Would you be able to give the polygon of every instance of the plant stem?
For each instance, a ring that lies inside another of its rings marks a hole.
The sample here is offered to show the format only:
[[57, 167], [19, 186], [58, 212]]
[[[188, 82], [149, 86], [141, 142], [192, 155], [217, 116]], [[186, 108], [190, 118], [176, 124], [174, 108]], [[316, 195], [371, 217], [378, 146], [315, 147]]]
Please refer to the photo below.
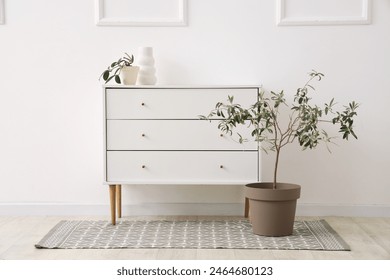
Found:
[[280, 147], [277, 147], [276, 150], [276, 155], [274, 171], [273, 185], [273, 189], [276, 189], [277, 183], [276, 185], [277, 178], [277, 174], [279, 158], [280, 151]]

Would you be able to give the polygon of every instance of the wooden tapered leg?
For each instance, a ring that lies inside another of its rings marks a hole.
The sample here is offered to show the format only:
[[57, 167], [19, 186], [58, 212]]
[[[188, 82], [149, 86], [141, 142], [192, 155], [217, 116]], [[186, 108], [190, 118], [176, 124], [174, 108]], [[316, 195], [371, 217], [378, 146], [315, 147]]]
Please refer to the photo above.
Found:
[[116, 185], [109, 185], [110, 202], [111, 218], [112, 225], [115, 225], [116, 223]]
[[122, 214], [122, 197], [121, 199], [122, 190], [121, 185], [116, 185], [116, 201], [117, 213], [117, 217], [120, 218], [121, 218]]
[[244, 217], [247, 218], [249, 217], [249, 200], [246, 196], [245, 201], [245, 206], [244, 213]]

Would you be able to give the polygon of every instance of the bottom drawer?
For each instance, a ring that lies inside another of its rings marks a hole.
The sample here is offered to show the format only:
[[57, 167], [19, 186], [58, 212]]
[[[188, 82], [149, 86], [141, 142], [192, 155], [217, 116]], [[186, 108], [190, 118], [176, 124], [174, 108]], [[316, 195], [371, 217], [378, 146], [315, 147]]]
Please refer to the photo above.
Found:
[[131, 184], [237, 184], [241, 184], [258, 181], [258, 151], [247, 151], [243, 152], [233, 151], [229, 152], [207, 151], [203, 152], [195, 151], [108, 151], [106, 161], [106, 181], [114, 183]]

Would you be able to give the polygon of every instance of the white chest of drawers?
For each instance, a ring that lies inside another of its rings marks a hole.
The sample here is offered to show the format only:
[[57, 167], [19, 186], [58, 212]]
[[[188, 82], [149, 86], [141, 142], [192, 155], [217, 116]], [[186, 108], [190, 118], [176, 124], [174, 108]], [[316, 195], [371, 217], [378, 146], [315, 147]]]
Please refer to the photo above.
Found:
[[[111, 217], [114, 224], [116, 204], [118, 205], [118, 216], [121, 217], [121, 184], [223, 184], [240, 185], [259, 180], [259, 152], [256, 143], [252, 142], [240, 144], [233, 138], [222, 133], [217, 128], [218, 120], [206, 121], [199, 119], [199, 115], [207, 115], [217, 102], [227, 100], [228, 95], [233, 95], [235, 102], [248, 106], [256, 102], [259, 88], [242, 86], [232, 87], [190, 87], [148, 86], [104, 86], [104, 180], [110, 187], [111, 209]], [[249, 131], [242, 130], [242, 135], [248, 135]]]

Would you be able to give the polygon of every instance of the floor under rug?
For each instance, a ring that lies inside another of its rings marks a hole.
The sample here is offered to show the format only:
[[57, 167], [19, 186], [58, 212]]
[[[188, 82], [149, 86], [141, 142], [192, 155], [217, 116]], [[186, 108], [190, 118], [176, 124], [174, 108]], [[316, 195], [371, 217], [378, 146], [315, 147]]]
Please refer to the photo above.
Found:
[[263, 249], [286, 250], [313, 250], [336, 251], [350, 251], [349, 246], [325, 220], [303, 221], [295, 221], [293, 235], [284, 237], [266, 237], [253, 234], [251, 225], [247, 219], [239, 220], [196, 220], [176, 221], [158, 220], [120, 221], [114, 227], [109, 221], [61, 221], [39, 242], [34, 246], [41, 249], [96, 249], [151, 248], [220, 249]]

